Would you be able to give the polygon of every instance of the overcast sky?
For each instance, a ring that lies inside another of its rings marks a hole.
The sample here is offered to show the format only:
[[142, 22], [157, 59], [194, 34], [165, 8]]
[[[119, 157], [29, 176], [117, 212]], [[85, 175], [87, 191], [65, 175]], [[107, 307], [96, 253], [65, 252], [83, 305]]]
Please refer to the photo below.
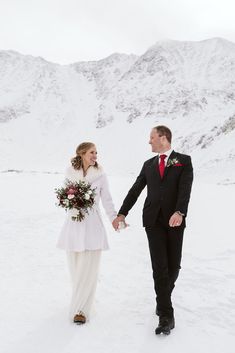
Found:
[[18, 51], [24, 54], [30, 54], [43, 57], [47, 60], [63, 64], [85, 60], [97, 60], [105, 57], [115, 52], [141, 54], [145, 52], [148, 48], [159, 40], [169, 39], [184, 40], [201, 40], [213, 37], [222, 37], [235, 42], [235, 0], [93, 0], [0, 0], [0, 49], [10, 49]]

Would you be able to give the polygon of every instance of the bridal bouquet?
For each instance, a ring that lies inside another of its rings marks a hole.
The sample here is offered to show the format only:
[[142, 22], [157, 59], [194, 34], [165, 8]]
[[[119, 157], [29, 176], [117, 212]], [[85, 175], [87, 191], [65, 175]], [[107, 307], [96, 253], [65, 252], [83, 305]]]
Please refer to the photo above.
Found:
[[84, 181], [75, 182], [69, 181], [71, 180], [66, 179], [65, 186], [60, 188], [56, 188], [55, 191], [58, 201], [58, 206], [64, 208], [66, 211], [71, 210], [75, 210], [75, 215], [71, 217], [73, 221], [81, 221], [85, 218], [85, 214], [88, 213], [88, 210], [91, 209], [94, 204], [95, 194], [95, 189], [92, 189], [90, 184]]

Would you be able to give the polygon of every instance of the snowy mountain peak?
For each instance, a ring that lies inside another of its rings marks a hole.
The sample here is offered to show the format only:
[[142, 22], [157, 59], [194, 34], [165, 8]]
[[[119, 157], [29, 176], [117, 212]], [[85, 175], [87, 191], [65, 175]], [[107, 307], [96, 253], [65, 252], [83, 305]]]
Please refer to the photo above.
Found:
[[[3, 133], [0, 142], [1, 151], [8, 150], [8, 157], [1, 155], [6, 162], [14, 160], [14, 148], [11, 147], [12, 141], [21, 141], [21, 130], [27, 127], [30, 136], [38, 136], [39, 141], [47, 135], [52, 141], [54, 136], [64, 138], [72, 135], [77, 142], [77, 131], [82, 134], [86, 131], [91, 131], [101, 136], [104, 127], [112, 129], [117, 124], [124, 124], [125, 129], [134, 129], [138, 126], [144, 127], [149, 124], [164, 123], [175, 129], [175, 145], [183, 152], [195, 152], [199, 159], [204, 161], [207, 167], [211, 164], [207, 161], [221, 161], [222, 145], [226, 142], [226, 153], [230, 162], [235, 164], [234, 138], [235, 94], [235, 44], [221, 38], [214, 38], [196, 42], [164, 41], [156, 43], [140, 56], [114, 53], [102, 60], [61, 65], [51, 63], [39, 57], [26, 56], [13, 51], [0, 51], [0, 122]], [[32, 146], [32, 138], [25, 137], [23, 146]], [[205, 158], [205, 150], [210, 151]], [[126, 135], [122, 133], [123, 141]], [[123, 142], [123, 148], [127, 145]]]

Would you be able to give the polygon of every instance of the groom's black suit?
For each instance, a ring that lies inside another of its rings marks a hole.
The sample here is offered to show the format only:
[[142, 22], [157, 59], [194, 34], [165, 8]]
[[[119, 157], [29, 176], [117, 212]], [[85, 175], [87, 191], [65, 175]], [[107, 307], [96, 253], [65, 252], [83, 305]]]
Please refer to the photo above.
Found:
[[[193, 170], [190, 156], [185, 155], [172, 151], [168, 161], [176, 159], [174, 164], [165, 168], [164, 175], [162, 179], [159, 172], [159, 156], [150, 159], [145, 162], [140, 173], [135, 182], [129, 191], [118, 213], [122, 215], [126, 216], [137, 200], [142, 190], [147, 184], [147, 197], [144, 204], [143, 213], [143, 222], [148, 238], [151, 259], [158, 311], [162, 316], [173, 317], [173, 310], [171, 302], [171, 293], [178, 275], [180, 267], [183, 238], [183, 234], [185, 226], [185, 219], [187, 212], [193, 178]], [[169, 226], [169, 219], [177, 210], [184, 214], [183, 221], [180, 226], [172, 227]]]

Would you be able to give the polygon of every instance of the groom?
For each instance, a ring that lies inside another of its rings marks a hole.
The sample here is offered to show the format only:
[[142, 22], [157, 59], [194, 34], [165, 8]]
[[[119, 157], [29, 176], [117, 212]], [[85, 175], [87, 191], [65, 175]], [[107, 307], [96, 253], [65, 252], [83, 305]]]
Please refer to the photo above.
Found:
[[152, 146], [152, 151], [158, 154], [145, 162], [139, 175], [124, 200], [117, 217], [113, 222], [113, 226], [117, 231], [120, 220], [125, 222], [125, 217], [136, 202], [142, 190], [147, 186], [147, 197], [144, 204], [143, 213], [143, 224], [147, 234], [153, 273], [154, 285], [156, 296], [156, 313], [159, 317], [159, 324], [155, 331], [156, 334], [164, 333], [169, 334], [171, 329], [175, 326], [174, 313], [171, 300], [171, 296], [180, 268], [183, 238], [185, 223], [193, 178], [193, 170], [190, 156], [178, 153], [173, 150], [171, 146], [172, 135], [170, 129], [165, 126], [156, 126], [151, 131], [149, 144]]

